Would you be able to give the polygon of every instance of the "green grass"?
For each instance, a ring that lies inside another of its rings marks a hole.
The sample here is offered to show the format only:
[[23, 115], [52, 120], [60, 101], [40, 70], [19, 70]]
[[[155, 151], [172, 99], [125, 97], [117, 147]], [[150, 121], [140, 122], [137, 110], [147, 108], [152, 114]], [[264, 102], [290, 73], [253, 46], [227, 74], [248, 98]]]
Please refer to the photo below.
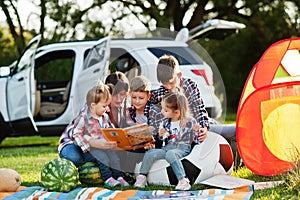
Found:
[[57, 150], [58, 141], [59, 137], [47, 137], [31, 136], [33, 137], [28, 137], [6, 138], [0, 146], [0, 168], [10, 168], [15, 170], [21, 175], [22, 179], [22, 186], [28, 186], [39, 185], [40, 177], [40, 172], [44, 164], [48, 161], [54, 158], [58, 157]]
[[[45, 163], [54, 158], [58, 158], [57, 149], [58, 141], [59, 137], [43, 137], [36, 136], [32, 137], [6, 138], [0, 146], [0, 168], [10, 168], [15, 170], [22, 176], [22, 186], [35, 186], [40, 185], [40, 172]], [[258, 190], [254, 192], [253, 199], [261, 199], [265, 200], [272, 199], [300, 199], [300, 181], [299, 168], [298, 168], [290, 174], [286, 175], [270, 177], [266, 177], [253, 174], [250, 170], [245, 167], [242, 167], [235, 170], [232, 175], [238, 177], [252, 180], [256, 182], [265, 181], [286, 180], [283, 184], [271, 189]], [[158, 189], [163, 190], [171, 190], [175, 188], [171, 187], [154, 185], [150, 185], [145, 188], [147, 190], [154, 190]], [[192, 190], [200, 190], [208, 188], [208, 186], [197, 184], [192, 186]], [[132, 187], [128, 188], [132, 190]], [[121, 189], [120, 187], [115, 189]]]

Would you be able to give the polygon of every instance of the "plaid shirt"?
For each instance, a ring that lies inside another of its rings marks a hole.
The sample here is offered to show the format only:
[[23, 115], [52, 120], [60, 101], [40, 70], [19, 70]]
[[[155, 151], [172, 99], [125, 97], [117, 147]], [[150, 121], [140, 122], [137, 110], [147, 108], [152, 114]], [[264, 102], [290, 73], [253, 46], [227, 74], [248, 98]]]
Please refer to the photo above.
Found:
[[[209, 129], [208, 115], [207, 110], [206, 112], [205, 106], [201, 97], [200, 92], [198, 88], [196, 83], [192, 80], [188, 78], [181, 78], [180, 81], [180, 87], [183, 88], [183, 91], [188, 101], [190, 111], [193, 116], [202, 127], [208, 127]], [[163, 116], [161, 113], [161, 107], [160, 103], [162, 99], [163, 96], [169, 93], [169, 90], [165, 88], [161, 85], [159, 88], [151, 92], [152, 94], [150, 99], [150, 103], [146, 105], [145, 111], [145, 115], [148, 116], [148, 121], [150, 126], [154, 126], [156, 130], [154, 133], [155, 136], [159, 127], [159, 124], [162, 122]]]
[[85, 105], [78, 114], [66, 128], [61, 136], [59, 141], [58, 152], [60, 152], [64, 146], [75, 143], [76, 144], [81, 148], [84, 153], [88, 152], [90, 148], [89, 142], [87, 140], [84, 136], [88, 135], [87, 136], [98, 139], [103, 138], [102, 131], [101, 133], [101, 128], [105, 128], [114, 127], [109, 118], [107, 114], [104, 115], [97, 119], [97, 118], [93, 117], [89, 111], [88, 107], [89, 106]]
[[164, 118], [162, 121], [162, 127], [166, 129], [166, 130], [169, 134], [167, 138], [165, 140], [166, 144], [174, 144], [182, 143], [190, 145], [193, 142], [197, 143], [198, 139], [197, 140], [198, 133], [197, 131], [193, 131], [192, 126], [197, 123], [195, 119], [193, 117], [189, 117], [185, 126], [181, 128], [180, 129], [178, 133], [173, 133], [175, 132], [171, 130], [171, 119], [168, 118]]

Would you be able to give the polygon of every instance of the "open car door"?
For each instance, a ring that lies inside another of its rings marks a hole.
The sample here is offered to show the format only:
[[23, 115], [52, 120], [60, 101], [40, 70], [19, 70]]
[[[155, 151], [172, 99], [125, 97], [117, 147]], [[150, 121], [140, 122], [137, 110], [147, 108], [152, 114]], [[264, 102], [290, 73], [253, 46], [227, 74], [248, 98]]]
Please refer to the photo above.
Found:
[[110, 37], [106, 37], [97, 41], [97, 42], [90, 50], [84, 61], [83, 66], [79, 70], [77, 74], [76, 82], [76, 86], [74, 96], [73, 112], [74, 111], [76, 115], [80, 108], [84, 105], [87, 93], [92, 87], [97, 85], [98, 80], [101, 80], [103, 82], [108, 74], [109, 68], [108, 70], [109, 65], [110, 47], [109, 42], [110, 44]]
[[246, 27], [244, 24], [235, 22], [233, 21], [229, 21], [217, 19], [210, 19], [212, 20], [208, 20], [204, 23], [196, 27], [191, 30], [183, 29], [179, 31], [177, 35], [176, 40], [180, 40], [186, 42], [192, 40], [204, 38], [211, 39], [221, 39], [221, 40], [232, 34], [237, 32], [241, 29], [245, 28]]
[[18, 132], [23, 133], [33, 133], [38, 131], [33, 119], [33, 115], [35, 107], [35, 94], [36, 88], [34, 76], [35, 54], [38, 46], [41, 39], [41, 35], [38, 35], [31, 40], [25, 49], [22, 55], [16, 63], [11, 70], [11, 74], [7, 81], [6, 90], [6, 101], [9, 120], [11, 122], [12, 128]]

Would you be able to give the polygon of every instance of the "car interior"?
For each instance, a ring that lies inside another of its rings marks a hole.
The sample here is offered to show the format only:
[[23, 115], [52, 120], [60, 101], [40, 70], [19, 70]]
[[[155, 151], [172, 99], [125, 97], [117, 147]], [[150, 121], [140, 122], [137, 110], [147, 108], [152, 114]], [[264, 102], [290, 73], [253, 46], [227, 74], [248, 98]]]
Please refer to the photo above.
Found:
[[71, 80], [73, 71], [75, 54], [72, 50], [64, 50], [62, 51], [57, 51], [49, 53], [39, 57], [36, 61], [35, 65], [36, 97], [36, 104], [34, 114], [34, 118], [37, 120], [47, 120], [56, 118], [60, 116], [65, 110], [67, 105], [70, 92]]
[[129, 81], [136, 76], [140, 75], [141, 73], [141, 71], [139, 63], [125, 50], [121, 48], [111, 48], [110, 63], [110, 72], [119, 71], [123, 72], [127, 77]]

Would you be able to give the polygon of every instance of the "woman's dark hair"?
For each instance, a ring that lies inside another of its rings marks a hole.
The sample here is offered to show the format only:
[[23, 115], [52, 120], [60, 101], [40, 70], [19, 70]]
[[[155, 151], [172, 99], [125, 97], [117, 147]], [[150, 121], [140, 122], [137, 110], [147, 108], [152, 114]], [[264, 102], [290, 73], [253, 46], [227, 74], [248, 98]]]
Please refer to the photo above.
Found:
[[113, 91], [112, 95], [118, 94], [120, 92], [124, 90], [127, 92], [129, 92], [129, 81], [125, 75], [124, 73], [118, 71], [111, 74], [106, 77], [105, 84], [110, 84], [114, 85]]

